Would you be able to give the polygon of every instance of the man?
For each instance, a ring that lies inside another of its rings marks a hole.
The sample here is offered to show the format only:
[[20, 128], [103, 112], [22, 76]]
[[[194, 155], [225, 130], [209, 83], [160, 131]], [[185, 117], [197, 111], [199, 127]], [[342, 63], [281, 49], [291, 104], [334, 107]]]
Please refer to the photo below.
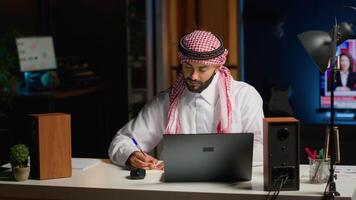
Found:
[[160, 141], [164, 134], [184, 134], [207, 133], [233, 133], [254, 132], [254, 161], [262, 161], [262, 122], [263, 114], [261, 97], [255, 89], [246, 83], [233, 80], [228, 69], [224, 65], [228, 52], [224, 47], [221, 39], [209, 32], [197, 30], [183, 37], [179, 43], [179, 57], [182, 67], [182, 71], [178, 76], [176, 81], [172, 87], [166, 91], [162, 92], [147, 104], [140, 112], [136, 118], [132, 120], [119, 130], [112, 142], [109, 149], [109, 156], [113, 163], [123, 166], [128, 165], [139, 168], [154, 169], [162, 169], [164, 165], [157, 165], [157, 159], [152, 157], [145, 153], [140, 152], [140, 148], [145, 152], [151, 151]]

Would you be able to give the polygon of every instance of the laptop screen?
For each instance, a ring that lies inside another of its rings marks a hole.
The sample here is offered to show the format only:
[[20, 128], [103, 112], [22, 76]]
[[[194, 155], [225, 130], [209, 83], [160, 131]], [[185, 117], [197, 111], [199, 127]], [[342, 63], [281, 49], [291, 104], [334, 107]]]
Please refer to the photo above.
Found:
[[234, 182], [237, 181], [247, 181], [251, 180], [252, 172], [253, 138], [253, 133], [239, 133], [237, 134], [186, 134], [164, 135], [162, 157], [165, 163], [164, 182], [180, 182], [203, 181]]

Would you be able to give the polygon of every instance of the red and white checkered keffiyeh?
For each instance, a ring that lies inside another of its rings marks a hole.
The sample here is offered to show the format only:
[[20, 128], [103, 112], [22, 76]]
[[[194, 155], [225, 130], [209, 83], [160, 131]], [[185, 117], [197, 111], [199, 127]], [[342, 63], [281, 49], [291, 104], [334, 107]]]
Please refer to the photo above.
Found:
[[[193, 60], [179, 52], [178, 51], [178, 55], [180, 59], [180, 63], [191, 62], [210, 65], [219, 65], [218, 69], [217, 69], [219, 77], [218, 84], [219, 91], [220, 109], [220, 118], [217, 124], [216, 129], [218, 133], [227, 133], [231, 132], [232, 113], [231, 100], [231, 91], [232, 77], [230, 73], [229, 69], [224, 66], [228, 52], [225, 48], [223, 55], [210, 59], [206, 60]], [[181, 133], [181, 126], [177, 107], [183, 91], [185, 87], [184, 77], [182, 73], [180, 73], [177, 78], [170, 91], [169, 96], [168, 122], [166, 127], [165, 134], [174, 134]], [[196, 52], [208, 52], [217, 49], [221, 45], [220, 42], [215, 35], [210, 32], [202, 31], [194, 31], [186, 36], [184, 42], [185, 46], [190, 50]]]

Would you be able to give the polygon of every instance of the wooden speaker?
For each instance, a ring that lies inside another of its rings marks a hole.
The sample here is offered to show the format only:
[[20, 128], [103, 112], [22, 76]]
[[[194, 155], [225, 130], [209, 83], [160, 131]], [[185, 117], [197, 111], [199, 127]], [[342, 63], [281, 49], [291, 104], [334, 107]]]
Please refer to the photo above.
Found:
[[32, 138], [32, 147], [30, 157], [31, 177], [37, 179], [43, 180], [44, 179], [49, 179], [69, 177], [72, 175], [71, 150], [71, 119], [69, 114], [59, 113], [49, 113], [45, 114], [34, 114], [30, 115], [30, 122]]
[[263, 156], [264, 164], [264, 186], [265, 190], [278, 190], [282, 184], [281, 190], [299, 190], [300, 185], [299, 174], [299, 122], [297, 119], [290, 117], [282, 117], [278, 118], [263, 118], [263, 135], [264, 157]]

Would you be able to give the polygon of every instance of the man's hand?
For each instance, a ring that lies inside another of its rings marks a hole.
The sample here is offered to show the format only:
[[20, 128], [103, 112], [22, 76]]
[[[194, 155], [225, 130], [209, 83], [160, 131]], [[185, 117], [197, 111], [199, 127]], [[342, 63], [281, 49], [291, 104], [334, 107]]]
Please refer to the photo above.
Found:
[[150, 169], [154, 169], [163, 170], [164, 166], [163, 167], [163, 163], [158, 164], [158, 160], [151, 156], [147, 154], [142, 154], [142, 152], [138, 151], [136, 151], [132, 153], [128, 159], [127, 163], [133, 167], [137, 168]]

